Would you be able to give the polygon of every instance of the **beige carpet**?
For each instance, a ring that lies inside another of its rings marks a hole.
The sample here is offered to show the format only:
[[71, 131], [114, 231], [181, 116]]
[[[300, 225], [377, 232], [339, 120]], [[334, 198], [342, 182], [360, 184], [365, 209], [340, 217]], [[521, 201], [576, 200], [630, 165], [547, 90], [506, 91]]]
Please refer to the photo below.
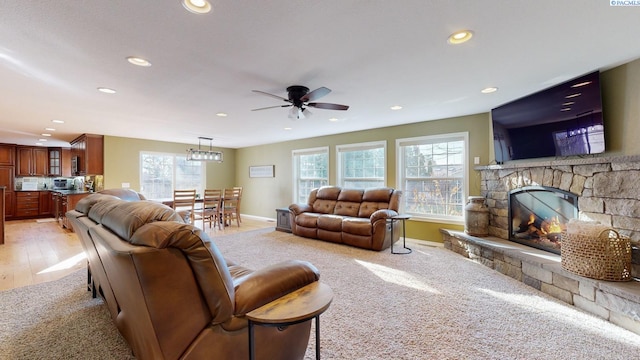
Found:
[[[640, 336], [560, 302], [527, 286], [442, 248], [411, 244], [415, 252], [409, 255], [391, 255], [388, 251], [374, 252], [298, 237], [268, 229], [216, 238], [215, 242], [226, 257], [246, 266], [255, 269], [287, 259], [301, 259], [310, 261], [320, 269], [321, 277], [334, 291], [334, 302], [321, 317], [321, 353], [323, 359], [633, 359], [640, 351]], [[84, 287], [84, 274], [80, 272], [55, 282], [1, 292], [0, 359], [130, 359], [129, 353], [110, 321], [106, 310], [99, 300], [92, 300]], [[314, 359], [314, 341], [312, 336], [306, 359]], [[87, 346], [99, 339], [98, 346]]]

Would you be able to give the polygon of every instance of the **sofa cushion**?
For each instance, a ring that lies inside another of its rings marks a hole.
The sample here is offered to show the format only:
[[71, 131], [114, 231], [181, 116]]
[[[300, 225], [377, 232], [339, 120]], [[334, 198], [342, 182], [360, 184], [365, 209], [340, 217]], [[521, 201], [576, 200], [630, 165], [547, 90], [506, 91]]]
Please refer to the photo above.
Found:
[[313, 204], [313, 210], [315, 213], [326, 214], [330, 214], [334, 212], [336, 201], [334, 200], [317, 199]]
[[364, 217], [368, 218], [376, 211], [380, 209], [388, 209], [390, 200], [394, 190], [390, 188], [371, 188], [365, 190], [363, 194], [362, 200], [363, 200], [360, 206], [358, 217]]
[[388, 203], [374, 202], [363, 202], [360, 206], [358, 214], [358, 217], [364, 218], [368, 218], [376, 211], [380, 209], [387, 209], [388, 207]]
[[339, 201], [351, 202], [358, 203], [362, 202], [362, 198], [363, 196], [364, 190], [360, 189], [343, 189], [340, 193], [337, 199]]
[[112, 195], [103, 194], [97, 193], [93, 193], [81, 199], [76, 203], [75, 210], [86, 215], [95, 204], [101, 201], [108, 199], [119, 199]]
[[174, 221], [184, 223], [180, 217], [174, 210], [167, 206], [162, 204], [146, 200], [142, 201], [129, 202], [122, 200], [107, 200], [94, 205], [90, 211], [89, 216], [92, 220], [97, 221], [94, 215], [99, 206], [103, 203], [117, 202], [118, 204], [104, 213], [101, 217], [102, 225], [109, 229], [123, 239], [129, 241], [131, 237], [136, 230], [145, 224], [157, 221]]
[[360, 203], [358, 202], [354, 202], [338, 201], [335, 206], [334, 210], [334, 214], [337, 215], [357, 217], [359, 213]]
[[341, 188], [333, 186], [323, 186], [325, 187], [320, 187], [317, 191], [315, 195], [316, 199], [327, 200], [338, 200], [338, 197], [341, 192]]
[[322, 215], [318, 217], [317, 224], [318, 229], [321, 229], [331, 231], [338, 232], [342, 231], [342, 227], [343, 217], [338, 215]]
[[111, 195], [119, 198], [126, 201], [134, 201], [147, 200], [142, 194], [130, 189], [120, 188], [115, 188], [113, 189], [106, 189], [99, 192], [101, 194]]
[[317, 213], [310, 213], [306, 212], [299, 215], [295, 218], [296, 225], [309, 228], [317, 228], [317, 224], [318, 218], [321, 214]]
[[206, 233], [190, 225], [174, 221], [154, 221], [142, 225], [134, 230], [129, 240], [130, 244], [159, 249], [174, 248], [179, 249], [187, 259], [196, 278], [209, 308], [213, 323], [221, 322], [230, 317], [234, 312], [233, 299], [234, 295], [234, 286], [230, 272], [222, 255]]
[[380, 202], [389, 203], [391, 196], [395, 189], [384, 187], [386, 188], [370, 188], [365, 190], [362, 199], [363, 202]]
[[368, 218], [355, 218], [349, 217], [343, 219], [342, 226], [342, 232], [346, 233], [365, 236], [372, 236], [372, 224]]

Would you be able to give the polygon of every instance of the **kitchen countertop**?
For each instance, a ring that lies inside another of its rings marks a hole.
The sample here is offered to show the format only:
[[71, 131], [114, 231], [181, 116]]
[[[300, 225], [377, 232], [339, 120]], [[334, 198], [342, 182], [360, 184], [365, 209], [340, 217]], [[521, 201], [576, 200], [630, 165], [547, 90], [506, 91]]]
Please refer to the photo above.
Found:
[[15, 190], [15, 192], [34, 192], [49, 191], [56, 192], [67, 195], [82, 194], [92, 193], [92, 192], [84, 190], [58, 189], [39, 189], [35, 190]]
[[85, 194], [92, 193], [92, 192], [84, 190], [49, 190], [52, 191], [57, 192], [66, 195]]

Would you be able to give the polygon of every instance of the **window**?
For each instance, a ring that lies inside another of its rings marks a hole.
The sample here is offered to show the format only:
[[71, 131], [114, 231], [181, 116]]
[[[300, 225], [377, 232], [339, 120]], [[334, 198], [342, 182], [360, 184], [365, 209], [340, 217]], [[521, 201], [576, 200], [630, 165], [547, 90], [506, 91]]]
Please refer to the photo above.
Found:
[[294, 203], [306, 203], [309, 195], [312, 189], [328, 185], [328, 172], [329, 164], [327, 147], [321, 148], [293, 150], [293, 165], [294, 187]]
[[199, 161], [186, 161], [186, 155], [175, 154], [140, 152], [141, 189], [141, 193], [146, 197], [150, 199], [168, 199], [173, 198], [173, 189], [196, 189], [196, 194], [202, 194], [204, 189], [206, 169], [206, 163]]
[[347, 188], [359, 188], [380, 187], [385, 186], [386, 180], [385, 176], [386, 152], [386, 141], [345, 145], [341, 145], [337, 146], [338, 162], [338, 185]]
[[467, 190], [468, 157], [467, 153], [468, 133], [457, 133], [445, 135], [430, 136], [397, 140], [398, 168], [398, 186], [403, 192], [402, 201], [403, 211], [418, 218], [427, 218], [439, 220], [462, 221], [464, 213], [465, 197]]

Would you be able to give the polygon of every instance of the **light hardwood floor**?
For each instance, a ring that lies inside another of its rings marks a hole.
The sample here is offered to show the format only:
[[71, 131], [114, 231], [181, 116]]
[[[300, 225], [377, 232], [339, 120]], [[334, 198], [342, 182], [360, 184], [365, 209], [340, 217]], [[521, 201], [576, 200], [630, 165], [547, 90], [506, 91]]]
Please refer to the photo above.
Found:
[[[52, 219], [32, 220], [14, 220], [5, 222], [5, 244], [0, 246], [0, 291], [58, 279], [79, 269], [86, 268], [86, 262], [83, 249], [75, 233], [62, 228]], [[270, 227], [275, 227], [275, 221], [261, 220], [244, 216], [240, 227], [234, 225], [228, 226], [221, 230], [206, 227], [206, 232], [212, 237], [225, 235]], [[202, 227], [201, 221], [196, 220], [196, 226]]]

